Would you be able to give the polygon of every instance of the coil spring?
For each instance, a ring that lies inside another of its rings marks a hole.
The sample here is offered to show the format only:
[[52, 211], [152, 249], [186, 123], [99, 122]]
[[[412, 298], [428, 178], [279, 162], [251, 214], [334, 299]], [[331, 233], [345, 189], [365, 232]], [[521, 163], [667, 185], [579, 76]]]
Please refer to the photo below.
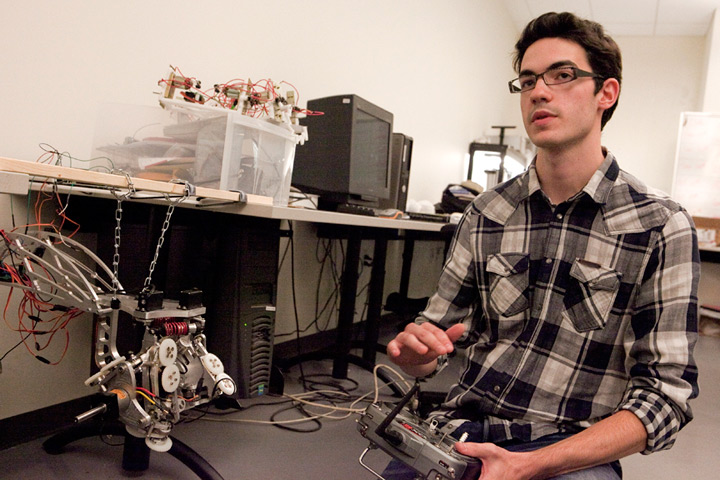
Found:
[[183, 322], [172, 322], [168, 321], [163, 324], [162, 327], [166, 336], [174, 336], [187, 335], [189, 332], [189, 327], [187, 323]]

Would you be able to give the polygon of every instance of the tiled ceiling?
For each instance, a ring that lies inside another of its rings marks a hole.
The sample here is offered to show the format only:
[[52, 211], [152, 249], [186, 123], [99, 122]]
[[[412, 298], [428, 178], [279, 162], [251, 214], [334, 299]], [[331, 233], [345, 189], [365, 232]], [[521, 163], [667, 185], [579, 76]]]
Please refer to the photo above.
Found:
[[532, 19], [546, 12], [555, 11], [570, 11], [582, 17], [594, 20], [602, 24], [611, 35], [668, 36], [705, 36], [713, 18], [714, 11], [720, 8], [720, 0], [505, 0], [504, 2], [519, 31]]

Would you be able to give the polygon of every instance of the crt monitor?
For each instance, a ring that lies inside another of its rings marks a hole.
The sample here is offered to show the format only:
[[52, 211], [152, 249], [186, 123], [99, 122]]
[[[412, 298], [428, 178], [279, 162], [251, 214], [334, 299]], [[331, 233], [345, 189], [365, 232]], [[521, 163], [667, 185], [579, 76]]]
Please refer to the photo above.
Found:
[[297, 147], [293, 167], [292, 184], [304, 192], [318, 194], [322, 208], [332, 209], [339, 204], [355, 204], [373, 207], [378, 206], [380, 199], [386, 199], [390, 196], [391, 144], [393, 125], [393, 114], [355, 95], [340, 95], [307, 101], [307, 110], [324, 113], [320, 115], [310, 115], [300, 121], [308, 128], [309, 140]]

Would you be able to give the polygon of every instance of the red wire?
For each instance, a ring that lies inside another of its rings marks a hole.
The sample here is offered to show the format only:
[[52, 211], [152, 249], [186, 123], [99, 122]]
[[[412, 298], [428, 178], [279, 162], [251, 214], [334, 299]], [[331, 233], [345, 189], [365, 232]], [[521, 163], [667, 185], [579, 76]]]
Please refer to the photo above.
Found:
[[[74, 308], [54, 313], [51, 319], [39, 320], [41, 314], [46, 314], [54, 308], [54, 304], [38, 298], [36, 294], [29, 290], [23, 290], [21, 298], [18, 303], [16, 327], [11, 326], [7, 315], [13, 293], [15, 289], [11, 286], [9, 290], [5, 306], [3, 310], [3, 319], [9, 329], [18, 332], [24, 345], [30, 354], [41, 359], [46, 363], [53, 365], [60, 363], [65, 356], [69, 346], [69, 332], [67, 328], [71, 320], [80, 315], [82, 310]], [[43, 357], [39, 357], [38, 353], [48, 348], [53, 342], [57, 334], [64, 330], [65, 343], [58, 359], [51, 361]], [[12, 284], [31, 286], [32, 284], [28, 278], [20, 274], [15, 267], [4, 262], [0, 268], [9, 275]], [[32, 264], [36, 267], [39, 267], [50, 280], [52, 277], [42, 264]], [[8, 246], [12, 243], [4, 230], [0, 230], [1, 235]], [[26, 318], [32, 319], [32, 326], [28, 326], [25, 321]], [[36, 351], [29, 344], [30, 335]]]

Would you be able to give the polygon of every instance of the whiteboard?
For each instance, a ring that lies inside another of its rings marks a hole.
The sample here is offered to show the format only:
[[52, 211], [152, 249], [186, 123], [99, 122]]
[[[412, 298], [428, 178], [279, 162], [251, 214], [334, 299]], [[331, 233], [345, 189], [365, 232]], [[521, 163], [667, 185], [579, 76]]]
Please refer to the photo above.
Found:
[[672, 194], [673, 199], [678, 201], [693, 217], [720, 218], [720, 113], [681, 112], [675, 163]]

